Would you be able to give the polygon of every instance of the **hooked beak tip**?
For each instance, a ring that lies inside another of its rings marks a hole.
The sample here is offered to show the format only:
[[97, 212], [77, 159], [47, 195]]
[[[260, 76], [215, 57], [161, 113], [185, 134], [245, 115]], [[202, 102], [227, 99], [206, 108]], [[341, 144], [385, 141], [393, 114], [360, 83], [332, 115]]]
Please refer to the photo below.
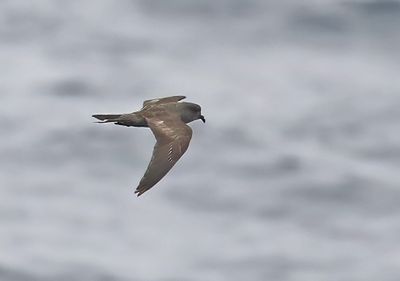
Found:
[[202, 115], [200, 115], [200, 118], [204, 124], [206, 122], [205, 117]]

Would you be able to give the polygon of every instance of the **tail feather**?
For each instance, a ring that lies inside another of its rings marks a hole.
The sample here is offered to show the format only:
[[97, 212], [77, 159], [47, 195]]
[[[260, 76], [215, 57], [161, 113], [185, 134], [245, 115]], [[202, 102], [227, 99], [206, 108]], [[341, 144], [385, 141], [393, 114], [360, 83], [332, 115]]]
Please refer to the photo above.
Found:
[[108, 120], [113, 119], [117, 119], [123, 114], [96, 114], [91, 116], [100, 120]]
[[97, 121], [96, 123], [113, 123], [117, 125], [127, 126], [128, 127], [132, 126], [139, 127], [146, 127], [148, 126], [146, 120], [140, 115], [138, 115], [134, 113], [131, 113], [127, 114], [96, 114], [91, 116], [101, 121]]
[[96, 114], [91, 116], [97, 119], [102, 121], [96, 123], [100, 123], [117, 122], [118, 122], [122, 114]]

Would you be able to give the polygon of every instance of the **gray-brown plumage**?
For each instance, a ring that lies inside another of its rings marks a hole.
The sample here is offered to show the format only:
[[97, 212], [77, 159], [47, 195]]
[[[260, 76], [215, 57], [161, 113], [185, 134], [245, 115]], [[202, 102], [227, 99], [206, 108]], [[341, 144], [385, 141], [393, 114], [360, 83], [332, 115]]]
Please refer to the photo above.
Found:
[[192, 136], [192, 129], [186, 123], [199, 119], [205, 122], [205, 118], [201, 113], [201, 107], [197, 104], [179, 101], [185, 98], [185, 96], [173, 96], [169, 97], [154, 99], [145, 101], [141, 110], [136, 112], [125, 114], [96, 114], [92, 116], [102, 121], [97, 123], [107, 123], [111, 122], [118, 125], [141, 127], [149, 127], [152, 131], [156, 139], [152, 157], [146, 171], [135, 192], [139, 196], [152, 187], [164, 177], [186, 151]]

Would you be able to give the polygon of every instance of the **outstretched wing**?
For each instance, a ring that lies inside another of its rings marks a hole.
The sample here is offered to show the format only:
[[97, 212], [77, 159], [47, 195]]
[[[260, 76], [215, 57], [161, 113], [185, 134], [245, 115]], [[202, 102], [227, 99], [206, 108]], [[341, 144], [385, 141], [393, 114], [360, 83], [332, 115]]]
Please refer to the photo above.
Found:
[[184, 96], [169, 96], [171, 97], [159, 98], [153, 99], [144, 101], [143, 103], [143, 107], [147, 106], [145, 105], [156, 104], [160, 104], [172, 102], [177, 102], [181, 100], [187, 98]]
[[181, 157], [187, 149], [192, 136], [192, 129], [180, 120], [179, 116], [172, 113], [165, 112], [160, 120], [159, 115], [146, 118], [148, 125], [154, 134], [157, 141], [154, 147], [152, 158], [143, 177], [140, 182], [135, 192], [139, 196], [152, 187], [163, 178]]

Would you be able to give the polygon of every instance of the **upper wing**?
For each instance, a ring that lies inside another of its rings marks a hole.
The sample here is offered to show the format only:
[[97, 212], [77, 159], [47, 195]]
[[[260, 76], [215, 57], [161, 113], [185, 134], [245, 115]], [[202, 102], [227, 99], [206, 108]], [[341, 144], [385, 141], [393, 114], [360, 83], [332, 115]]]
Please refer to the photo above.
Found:
[[181, 100], [187, 98], [184, 96], [172, 96], [170, 97], [161, 98], [155, 99], [147, 100], [143, 102], [143, 107], [150, 104], [159, 104], [173, 102], [177, 102]]
[[154, 147], [152, 158], [143, 177], [140, 182], [135, 192], [139, 196], [152, 187], [164, 177], [186, 151], [192, 136], [192, 129], [179, 119], [177, 115], [174, 115], [170, 113], [166, 113], [166, 118], [159, 119], [158, 116], [154, 117], [146, 118], [148, 125], [155, 136], [157, 141]]

